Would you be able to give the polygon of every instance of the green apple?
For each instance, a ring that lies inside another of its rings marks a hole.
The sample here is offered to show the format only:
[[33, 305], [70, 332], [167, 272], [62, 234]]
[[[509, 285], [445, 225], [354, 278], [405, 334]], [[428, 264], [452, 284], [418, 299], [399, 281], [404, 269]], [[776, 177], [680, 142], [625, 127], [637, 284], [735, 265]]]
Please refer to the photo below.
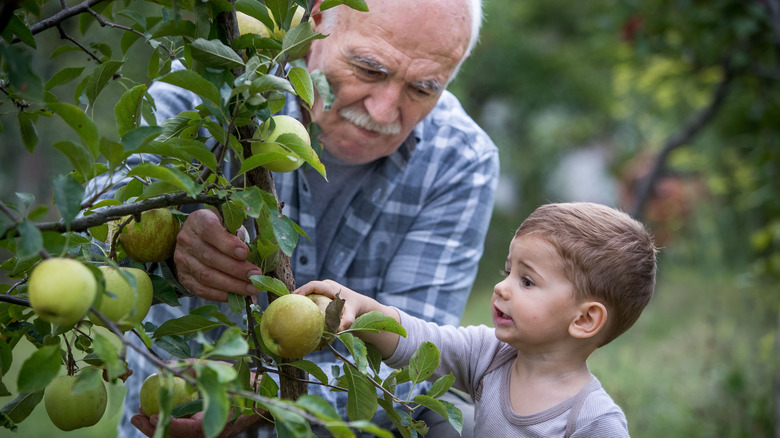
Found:
[[51, 323], [63, 326], [68, 326], [76, 323], [87, 313], [95, 298], [98, 288], [97, 282], [94, 275], [85, 265], [78, 261], [66, 258], [49, 258], [39, 263], [34, 269], [28, 280], [28, 291], [30, 304], [38, 317]]
[[76, 376], [61, 375], [55, 378], [46, 388], [44, 394], [44, 403], [46, 411], [53, 424], [62, 431], [69, 431], [95, 425], [102, 417], [105, 411], [107, 403], [107, 392], [104, 384], [101, 379], [97, 388], [89, 389], [77, 394], [73, 392], [73, 386], [77, 378]]
[[304, 125], [299, 121], [291, 116], [283, 115], [277, 115], [270, 118], [274, 123], [274, 129], [269, 133], [267, 132], [271, 123], [268, 121], [264, 122], [255, 133], [255, 138], [264, 138], [264, 142], [252, 142], [252, 154], [272, 152], [284, 154], [284, 158], [277, 159], [265, 164], [264, 167], [273, 172], [290, 172], [300, 167], [304, 161], [300, 156], [275, 142], [282, 134], [295, 134], [311, 146], [311, 139]]
[[302, 295], [288, 294], [277, 298], [271, 302], [263, 314], [260, 324], [260, 330], [262, 341], [271, 352], [284, 358], [299, 358], [315, 350], [319, 344], [323, 333], [324, 323], [324, 317], [319, 308], [312, 300]]
[[[280, 40], [285, 36], [285, 31], [279, 27], [275, 22], [274, 27], [272, 32], [259, 20], [247, 14], [238, 11], [235, 13], [240, 35], [251, 33], [257, 34], [265, 38], [275, 37]], [[304, 12], [304, 9], [296, 5], [296, 9], [291, 20], [290, 29], [291, 29], [301, 23]], [[273, 17], [269, 9], [268, 15]]]
[[160, 208], [144, 211], [141, 215], [140, 222], [132, 220], [121, 230], [119, 240], [124, 250], [131, 259], [143, 263], [164, 261], [172, 256], [175, 248], [176, 239], [180, 226], [179, 221], [168, 208]]
[[[153, 299], [153, 287], [149, 275], [141, 269], [126, 267], [115, 268], [106, 265], [100, 267], [105, 281], [105, 289], [116, 297], [105, 294], [98, 297], [96, 307], [99, 312], [112, 321], [119, 323], [118, 326], [123, 332], [132, 329], [135, 323], [140, 323], [148, 313]], [[103, 321], [92, 313], [88, 316], [93, 323], [105, 327]], [[123, 274], [132, 275], [135, 281], [135, 290]], [[135, 308], [135, 313], [131, 314]]]
[[180, 377], [176, 376], [167, 377], [154, 373], [147, 377], [142, 384], [140, 391], [140, 405], [143, 412], [146, 416], [150, 416], [159, 413], [159, 398], [161, 385], [166, 385], [167, 388], [169, 382], [165, 379], [172, 379], [171, 407], [174, 407], [180, 404], [192, 401], [198, 399], [198, 393], [190, 388], [187, 382]]

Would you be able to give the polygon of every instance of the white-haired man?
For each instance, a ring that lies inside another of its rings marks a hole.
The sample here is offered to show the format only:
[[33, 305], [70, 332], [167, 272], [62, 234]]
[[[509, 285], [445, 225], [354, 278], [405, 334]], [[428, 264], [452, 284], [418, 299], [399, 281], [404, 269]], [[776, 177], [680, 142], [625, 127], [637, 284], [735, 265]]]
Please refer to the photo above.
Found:
[[[458, 324], [475, 277], [492, 209], [499, 168], [497, 148], [445, 88], [476, 43], [482, 17], [480, 0], [368, 0], [369, 13], [340, 6], [320, 12], [318, 0], [312, 14], [314, 28], [329, 37], [314, 41], [307, 59], [308, 69], [323, 71], [334, 91], [334, 102], [328, 109], [316, 98], [311, 120], [321, 127], [322, 156], [329, 182], [305, 166], [295, 172], [275, 175], [279, 198], [285, 203], [284, 213], [303, 228], [311, 240], [301, 239], [291, 259], [296, 284], [328, 278], [424, 319], [441, 324]], [[183, 299], [182, 307], [154, 306], [149, 318], [156, 322], [175, 317], [204, 304], [204, 300], [224, 302], [229, 292], [251, 295], [259, 293], [247, 278], [262, 272], [246, 260], [247, 247], [239, 238], [227, 232], [216, 214], [205, 208], [191, 213], [180, 231], [174, 258], [178, 279], [196, 298]], [[197, 102], [184, 91], [159, 82], [149, 89], [156, 101], [158, 119], [162, 120], [192, 108]], [[333, 392], [311, 384], [308, 392], [325, 397], [344, 413], [347, 393]], [[190, 428], [199, 426], [196, 420], [178, 419], [171, 425], [171, 436], [194, 436]], [[328, 374], [335, 360], [330, 350], [307, 355]], [[135, 415], [131, 423], [147, 435], [155, 429], [147, 416]], [[290, 98], [284, 112], [309, 123], [308, 115]], [[456, 432], [445, 422], [438, 426], [449, 430], [433, 429], [428, 436], [442, 437]], [[388, 429], [391, 425], [381, 409], [373, 420]], [[151, 373], [142, 363], [134, 363], [136, 376]], [[129, 433], [125, 417], [121, 433]], [[224, 434], [246, 426], [240, 423]]]

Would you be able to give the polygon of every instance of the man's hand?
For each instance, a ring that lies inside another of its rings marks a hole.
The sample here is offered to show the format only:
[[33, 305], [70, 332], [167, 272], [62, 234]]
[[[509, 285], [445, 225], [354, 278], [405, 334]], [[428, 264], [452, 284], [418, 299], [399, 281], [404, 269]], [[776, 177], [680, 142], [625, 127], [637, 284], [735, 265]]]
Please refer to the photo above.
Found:
[[[188, 418], [172, 418], [170, 424], [168, 438], [200, 438], [204, 437], [202, 422], [203, 412], [199, 412]], [[229, 422], [218, 436], [218, 438], [230, 438], [237, 435], [256, 422], [262, 421], [264, 425], [271, 424], [258, 415], [242, 415], [237, 418], [235, 422]], [[147, 417], [143, 413], [139, 413], [131, 418], [131, 424], [148, 437], [153, 437], [158, 420], [158, 414]]]
[[190, 214], [178, 234], [174, 257], [179, 282], [196, 296], [209, 300], [226, 302], [229, 292], [245, 295], [256, 295], [258, 291], [249, 280], [250, 276], [263, 274], [258, 267], [245, 260], [248, 254], [248, 247], [242, 240], [228, 232], [215, 212], [207, 209], [200, 209]]

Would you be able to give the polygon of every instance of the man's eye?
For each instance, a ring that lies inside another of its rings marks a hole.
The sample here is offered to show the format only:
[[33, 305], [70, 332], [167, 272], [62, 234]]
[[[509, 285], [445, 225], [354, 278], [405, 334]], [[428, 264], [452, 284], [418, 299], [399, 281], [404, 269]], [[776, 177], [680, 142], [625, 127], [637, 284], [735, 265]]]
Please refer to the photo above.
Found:
[[425, 88], [417, 87], [415, 87], [414, 90], [418, 96], [419, 95], [421, 97], [427, 97], [431, 95], [432, 94], [431, 91]]
[[383, 73], [382, 71], [367, 68], [358, 66], [356, 66], [355, 69], [359, 75], [365, 78], [378, 78], [382, 77]]

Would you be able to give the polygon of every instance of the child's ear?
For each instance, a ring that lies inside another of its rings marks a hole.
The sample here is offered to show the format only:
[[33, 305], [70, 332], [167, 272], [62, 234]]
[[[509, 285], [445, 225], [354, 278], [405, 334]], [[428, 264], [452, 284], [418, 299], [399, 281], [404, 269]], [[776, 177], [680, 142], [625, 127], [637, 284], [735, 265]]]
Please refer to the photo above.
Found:
[[606, 325], [608, 314], [606, 307], [601, 302], [589, 301], [581, 304], [579, 308], [579, 313], [574, 321], [570, 324], [569, 329], [570, 335], [576, 338], [589, 338], [595, 335]]
[[322, 20], [320, 7], [321, 7], [322, 0], [317, 0], [313, 6], [310, 16], [312, 21], [313, 21], [313, 26], [318, 26], [320, 25]]

